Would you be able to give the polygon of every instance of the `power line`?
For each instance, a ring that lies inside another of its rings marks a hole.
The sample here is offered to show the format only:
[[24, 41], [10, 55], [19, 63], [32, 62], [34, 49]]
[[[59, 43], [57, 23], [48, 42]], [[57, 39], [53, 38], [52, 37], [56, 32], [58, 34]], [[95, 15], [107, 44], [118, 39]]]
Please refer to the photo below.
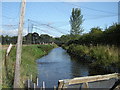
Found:
[[48, 26], [50, 28], [51, 28], [63, 34], [68, 34], [66, 33], [65, 33], [54, 27], [49, 25], [45, 25]]
[[[21, 3], [19, 4], [18, 9], [15, 10], [18, 10], [18, 11], [16, 15], [14, 18], [13, 17], [10, 17], [5, 15], [9, 15], [10, 13], [16, 13], [16, 12], [12, 11], [9, 9], [10, 7], [5, 5], [2, 5], [2, 8], [4, 11], [2, 12], [3, 14], [2, 14], [2, 17], [8, 18], [7, 19], [16, 19], [19, 18], [19, 14], [20, 14], [20, 7], [21, 7]], [[4, 9], [7, 9], [7, 10], [4, 10]], [[7, 13], [7, 14], [4, 14]], [[5, 12], [6, 11], [6, 12]]]
[[[60, 32], [59, 33], [64, 34]], [[37, 24], [36, 26], [38, 26]], [[48, 26], [47, 28], [49, 28]], [[55, 32], [56, 30], [54, 30]], [[49, 32], [48, 30], [47, 32]], [[39, 29], [42, 30], [42, 29]], [[57, 31], [58, 32], [58, 31]]]
[[[46, 31], [37, 27], [32, 26], [34, 27], [33, 28], [37, 29], [43, 32], [51, 35], [50, 32], [46, 32]], [[54, 36], [53, 34], [52, 36]]]
[[29, 20], [37, 24], [42, 26], [46, 26], [48, 28], [54, 29], [53, 30], [63, 34], [68, 34], [66, 33], [65, 33], [54, 27], [49, 24], [44, 24], [36, 22], [37, 21]]
[[112, 17], [116, 17], [118, 15], [113, 15], [109, 16], [106, 16], [102, 17], [104, 16], [100, 17], [97, 17], [85, 19], [86, 20], [91, 20], [92, 18], [92, 20], [96, 19], [94, 20], [99, 19], [100, 19]]
[[2, 17], [9, 19], [14, 19], [12, 20], [17, 19], [19, 18], [17, 17], [13, 17], [15, 18], [4, 15], [2, 15]]
[[80, 6], [75, 4], [66, 2], [61, 2], [69, 5], [71, 5], [84, 8], [87, 9], [100, 12], [112, 14], [118, 14], [116, 13], [107, 11], [95, 9], [87, 7], [80, 5]]

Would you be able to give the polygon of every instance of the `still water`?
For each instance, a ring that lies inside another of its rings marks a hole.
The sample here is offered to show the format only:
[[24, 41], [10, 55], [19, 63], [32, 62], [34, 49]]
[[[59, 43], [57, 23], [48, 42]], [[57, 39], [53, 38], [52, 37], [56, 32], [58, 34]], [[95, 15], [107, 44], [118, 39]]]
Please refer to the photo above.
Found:
[[70, 79], [76, 77], [85, 76], [89, 75], [89, 69], [87, 65], [76, 61], [76, 60], [71, 59], [71, 58], [65, 50], [60, 47], [56, 48], [52, 50], [51, 51], [49, 54], [37, 60], [38, 68], [38, 73], [39, 83], [39, 87], [41, 87], [43, 81], [45, 82], [45, 86], [51, 88], [55, 85], [57, 86], [58, 84], [58, 80], [65, 79]]
[[53, 88], [54, 84], [56, 87], [58, 84], [58, 80], [65, 79], [71, 79], [75, 77], [78, 77], [92, 75], [98, 75], [114, 73], [117, 72], [115, 73], [120, 73], [120, 68], [110, 67], [109, 67], [105, 69], [104, 67], [92, 67], [94, 68], [89, 67], [87, 63], [85, 64], [81, 63], [81, 59], [76, 59], [76, 61], [74, 57], [74, 59], [70, 57], [68, 53], [65, 51], [67, 50], [65, 50], [60, 47], [56, 48], [54, 48], [49, 54], [37, 60], [38, 75], [39, 81], [39, 87], [43, 86], [42, 85], [43, 80], [45, 82], [45, 86], [48, 88]]

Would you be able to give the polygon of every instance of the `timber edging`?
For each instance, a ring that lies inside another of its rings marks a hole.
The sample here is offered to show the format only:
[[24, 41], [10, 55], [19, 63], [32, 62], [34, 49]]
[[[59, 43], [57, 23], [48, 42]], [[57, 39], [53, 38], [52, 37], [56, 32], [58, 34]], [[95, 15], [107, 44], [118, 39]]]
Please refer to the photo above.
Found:
[[88, 82], [93, 82], [97, 81], [108, 80], [113, 78], [118, 79], [120, 79], [120, 74], [118, 73], [114, 73], [112, 74], [101, 75], [91, 76], [79, 77], [71, 79], [69, 79], [59, 80], [58, 85], [58, 89], [61, 88], [67, 88], [67, 86], [71, 85], [78, 84], [82, 83], [86, 85], [86, 89], [88, 85]]

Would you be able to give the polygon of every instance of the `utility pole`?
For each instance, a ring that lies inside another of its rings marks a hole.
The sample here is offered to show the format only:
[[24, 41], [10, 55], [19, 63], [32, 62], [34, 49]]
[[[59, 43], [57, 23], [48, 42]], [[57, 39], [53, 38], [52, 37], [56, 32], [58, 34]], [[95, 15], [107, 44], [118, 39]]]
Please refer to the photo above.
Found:
[[[33, 27], [35, 25], [31, 24], [31, 30], [30, 31], [32, 35]], [[33, 40], [33, 38], [31, 34], [30, 41], [31, 41], [30, 44], [32, 44]]]
[[28, 33], [30, 33], [30, 19], [26, 20], [28, 21]]
[[120, 24], [120, 0], [118, 3], [118, 24]]
[[20, 88], [20, 70], [21, 58], [22, 44], [22, 36], [24, 21], [24, 16], [25, 12], [26, 0], [22, 0], [21, 9], [21, 13], [20, 18], [19, 22], [20, 20], [18, 31], [18, 37], [17, 44], [16, 57], [15, 71], [14, 80], [14, 88]]

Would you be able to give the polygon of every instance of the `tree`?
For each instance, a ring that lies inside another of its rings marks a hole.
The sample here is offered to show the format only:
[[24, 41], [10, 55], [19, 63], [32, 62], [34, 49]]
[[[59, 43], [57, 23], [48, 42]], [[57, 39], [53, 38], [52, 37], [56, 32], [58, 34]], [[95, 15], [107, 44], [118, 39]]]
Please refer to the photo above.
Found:
[[32, 44], [39, 44], [39, 34], [35, 32], [32, 34]]
[[52, 43], [53, 42], [53, 38], [50, 36], [46, 34], [41, 34], [39, 39], [42, 44], [43, 42], [46, 43]]
[[90, 34], [97, 34], [102, 33], [102, 29], [98, 27], [93, 27], [95, 28], [91, 28]]
[[68, 33], [67, 35], [62, 35], [60, 38], [63, 44], [64, 43], [65, 43], [69, 41], [70, 39], [71, 41], [71, 37]]
[[29, 33], [25, 36], [26, 40], [26, 44], [32, 44], [32, 33]]
[[[102, 36], [103, 32], [101, 28], [99, 27], [95, 27], [90, 29], [92, 30], [89, 32], [90, 37], [89, 38], [91, 41], [92, 44], [96, 45], [100, 43], [101, 43], [102, 39]], [[90, 39], [90, 38], [91, 38], [92, 39]]]
[[72, 11], [71, 15], [72, 14], [70, 17], [70, 21], [71, 29], [70, 34], [73, 35], [77, 35], [83, 32], [83, 30], [82, 26], [81, 26], [84, 20], [83, 19], [83, 15], [81, 15], [81, 10], [78, 8], [73, 8]]

